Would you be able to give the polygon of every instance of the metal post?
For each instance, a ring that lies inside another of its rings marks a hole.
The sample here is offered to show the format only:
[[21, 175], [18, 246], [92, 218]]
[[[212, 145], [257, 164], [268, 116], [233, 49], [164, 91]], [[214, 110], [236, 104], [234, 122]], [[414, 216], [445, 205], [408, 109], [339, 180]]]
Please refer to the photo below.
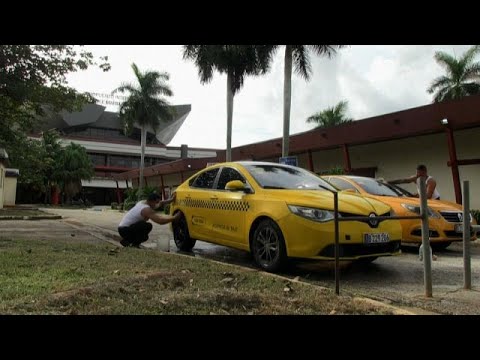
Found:
[[335, 192], [333, 193], [334, 197], [334, 220], [335, 242], [335, 249], [334, 253], [335, 257], [335, 291], [338, 296], [339, 294], [339, 232], [338, 209], [338, 194], [339, 193]]
[[421, 176], [420, 181], [420, 200], [422, 221], [421, 222], [423, 253], [424, 273], [425, 295], [427, 297], [432, 297], [432, 287], [431, 254], [432, 254], [430, 246], [429, 237], [429, 227], [427, 198], [426, 195], [426, 178]]
[[463, 249], [464, 271], [464, 289], [471, 290], [471, 266], [470, 243], [470, 216], [469, 193], [469, 181], [463, 181], [463, 231]]

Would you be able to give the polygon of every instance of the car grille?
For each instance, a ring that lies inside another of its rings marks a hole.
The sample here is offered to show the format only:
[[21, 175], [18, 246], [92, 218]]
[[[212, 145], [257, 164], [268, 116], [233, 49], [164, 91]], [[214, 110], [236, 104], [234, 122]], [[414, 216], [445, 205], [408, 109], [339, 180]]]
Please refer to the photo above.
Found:
[[463, 214], [460, 212], [441, 212], [439, 213], [443, 216], [446, 221], [454, 223], [458, 223], [462, 221], [460, 220], [463, 219]]
[[[396, 240], [383, 244], [366, 245], [362, 244], [339, 244], [339, 257], [351, 257], [363, 255], [368, 255], [382, 253], [391, 253], [396, 252], [400, 250], [400, 241]], [[334, 257], [335, 244], [331, 244], [324, 248], [318, 255], [326, 257]]]
[[[343, 212], [339, 212], [339, 215], [344, 218], [347, 217], [351, 217], [366, 216], [364, 215], [355, 214]], [[367, 224], [372, 228], [377, 228], [380, 223], [381, 222], [386, 220], [379, 220], [376, 226], [372, 226], [368, 220], [354, 220], [357, 221], [362, 222]], [[382, 214], [377, 214], [377, 216], [392, 216], [391, 212], [389, 210], [389, 212]]]

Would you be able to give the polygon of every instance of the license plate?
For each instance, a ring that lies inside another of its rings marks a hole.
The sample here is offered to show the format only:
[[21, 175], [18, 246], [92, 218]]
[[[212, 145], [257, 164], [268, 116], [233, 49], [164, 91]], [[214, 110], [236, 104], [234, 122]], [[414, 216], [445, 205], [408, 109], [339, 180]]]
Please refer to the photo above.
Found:
[[367, 244], [373, 244], [384, 243], [389, 242], [389, 234], [387, 233], [365, 233], [364, 236], [364, 243]]
[[454, 231], [457, 233], [463, 233], [463, 224], [455, 224], [454, 227]]

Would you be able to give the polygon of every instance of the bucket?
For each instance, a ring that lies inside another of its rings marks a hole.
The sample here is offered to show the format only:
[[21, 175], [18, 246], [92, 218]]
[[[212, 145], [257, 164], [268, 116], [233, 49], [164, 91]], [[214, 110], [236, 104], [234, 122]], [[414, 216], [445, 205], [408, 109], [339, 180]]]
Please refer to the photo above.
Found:
[[157, 249], [161, 251], [168, 252], [169, 252], [170, 244], [170, 239], [166, 237], [158, 237], [157, 240]]

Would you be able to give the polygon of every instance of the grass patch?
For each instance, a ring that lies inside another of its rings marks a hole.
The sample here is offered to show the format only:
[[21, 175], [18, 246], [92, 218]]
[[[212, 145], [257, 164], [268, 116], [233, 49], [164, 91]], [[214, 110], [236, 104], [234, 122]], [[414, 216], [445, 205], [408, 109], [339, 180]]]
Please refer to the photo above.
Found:
[[5, 314], [224, 314], [390, 314], [389, 310], [371, 305], [355, 303], [350, 296], [335, 296], [333, 292], [299, 283], [293, 283], [255, 271], [233, 268], [229, 266], [186, 256], [129, 248], [118, 248], [106, 243], [84, 243], [67, 241], [0, 239], [0, 313]]

